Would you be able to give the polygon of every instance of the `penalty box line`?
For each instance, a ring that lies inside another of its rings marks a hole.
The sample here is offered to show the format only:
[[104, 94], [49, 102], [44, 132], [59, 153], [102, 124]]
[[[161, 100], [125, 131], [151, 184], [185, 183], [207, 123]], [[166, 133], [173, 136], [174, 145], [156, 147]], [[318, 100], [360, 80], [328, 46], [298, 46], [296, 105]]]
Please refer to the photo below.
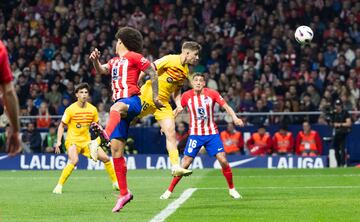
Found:
[[165, 221], [165, 219], [175, 212], [181, 205], [182, 204], [188, 200], [191, 196], [197, 189], [198, 188], [191, 188], [187, 189], [181, 194], [179, 198], [178, 198], [167, 206], [167, 207], [154, 217], [149, 221], [151, 222], [160, 222]]

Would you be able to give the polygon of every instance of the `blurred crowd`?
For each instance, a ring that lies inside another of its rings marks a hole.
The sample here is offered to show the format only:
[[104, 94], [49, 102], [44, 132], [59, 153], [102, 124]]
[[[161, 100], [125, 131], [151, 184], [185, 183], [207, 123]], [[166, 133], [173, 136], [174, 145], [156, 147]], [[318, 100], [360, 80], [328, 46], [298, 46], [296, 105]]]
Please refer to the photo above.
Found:
[[[88, 82], [92, 85], [91, 102], [99, 108], [100, 123], [105, 124], [111, 102], [111, 90], [109, 76], [97, 75], [88, 58], [92, 49], [96, 47], [102, 52], [101, 62], [104, 63], [114, 56], [115, 34], [120, 26], [133, 26], [140, 30], [144, 37], [144, 45], [143, 54], [152, 61], [167, 54], [179, 53], [181, 44], [185, 40], [193, 40], [202, 44], [201, 61], [191, 71], [206, 73], [208, 87], [218, 90], [236, 112], [270, 112], [324, 111], [330, 108], [336, 99], [340, 99], [344, 105], [345, 110], [360, 110], [360, 2], [355, 0], [316, 0], [312, 1], [298, 0], [247, 0], [241, 1], [227, 0], [160, 0], [156, 1], [144, 0], [88, 0], [21, 0], [17, 1], [0, 2], [0, 37], [5, 43], [9, 51], [11, 67], [15, 77], [16, 89], [20, 102], [22, 116], [37, 116], [36, 128], [48, 128], [55, 120], [49, 117], [53, 115], [62, 115], [65, 109], [73, 100], [74, 86], [81, 82]], [[294, 116], [257, 116], [247, 118], [247, 123], [257, 125], [282, 123], [291, 124], [301, 124], [305, 121], [326, 124], [326, 118], [322, 115]], [[314, 39], [310, 45], [301, 46], [295, 42], [293, 35], [294, 31], [298, 25], [308, 25], [314, 30]], [[23, 126], [27, 126], [31, 119], [22, 119]], [[0, 125], [5, 127], [6, 121], [0, 116]], [[354, 122], [358, 119], [358, 115], [352, 115]], [[187, 90], [190, 86], [186, 84], [182, 90]]]

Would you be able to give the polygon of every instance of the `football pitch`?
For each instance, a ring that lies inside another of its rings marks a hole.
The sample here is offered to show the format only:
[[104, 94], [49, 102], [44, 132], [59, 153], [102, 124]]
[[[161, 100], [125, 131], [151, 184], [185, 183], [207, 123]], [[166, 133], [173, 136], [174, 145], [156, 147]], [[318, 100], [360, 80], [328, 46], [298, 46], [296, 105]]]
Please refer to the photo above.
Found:
[[[280, 170], [258, 169], [233, 169], [234, 181], [238, 191], [242, 194], [243, 199], [237, 200], [230, 198], [224, 178], [220, 170], [195, 170], [193, 175], [182, 179], [169, 200], [160, 200], [159, 197], [169, 185], [171, 179], [169, 170], [133, 170], [128, 172], [128, 183], [135, 199], [127, 205], [117, 214], [110, 213], [115, 202], [117, 193], [111, 190], [111, 183], [104, 171], [74, 171], [63, 189], [63, 195], [52, 194], [52, 190], [57, 182], [61, 171], [0, 171], [0, 222], [13, 221], [73, 221], [77, 222], [86, 221], [149, 221], [158, 219], [161, 215], [165, 215], [165, 221], [262, 221], [360, 221], [360, 169], [352, 168], [344, 169], [300, 169]], [[183, 192], [189, 194], [189, 190], [193, 192], [190, 197], [175, 209], [167, 206], [178, 201]], [[167, 216], [171, 210], [175, 212]]]

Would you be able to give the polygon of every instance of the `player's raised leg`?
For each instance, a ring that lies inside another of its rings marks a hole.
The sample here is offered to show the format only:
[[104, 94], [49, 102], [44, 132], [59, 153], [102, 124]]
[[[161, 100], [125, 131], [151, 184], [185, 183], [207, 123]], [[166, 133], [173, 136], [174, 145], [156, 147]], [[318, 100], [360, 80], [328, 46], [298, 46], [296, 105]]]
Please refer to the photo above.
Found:
[[225, 152], [220, 152], [216, 154], [216, 157], [220, 164], [222, 168], [222, 172], [227, 182], [229, 190], [229, 195], [234, 198], [237, 199], [241, 199], [242, 197], [237, 191], [234, 186], [233, 179], [232, 171], [230, 166], [226, 158], [226, 156]]
[[68, 156], [69, 160], [67, 164], [63, 170], [56, 186], [53, 191], [53, 193], [58, 194], [62, 194], [62, 189], [63, 185], [71, 174], [75, 167], [78, 162], [78, 155], [77, 150], [75, 145], [71, 145], [68, 149]]
[[98, 159], [104, 163], [105, 169], [107, 172], [111, 180], [113, 189], [118, 191], [120, 190], [119, 187], [116, 176], [113, 165], [108, 156], [103, 150], [103, 149], [99, 147], [98, 151], [97, 149], [98, 155]]
[[108, 141], [109, 141], [110, 136], [113, 132], [117, 125], [120, 123], [122, 115], [126, 115], [126, 114], [128, 110], [128, 106], [124, 103], [120, 102], [116, 102], [111, 106], [110, 111], [109, 119], [106, 125], [105, 131], [103, 131], [104, 138]]
[[160, 125], [160, 126], [166, 137], [166, 146], [169, 156], [170, 161], [172, 165], [172, 175], [175, 176], [187, 176], [192, 174], [192, 171], [184, 168], [180, 166], [179, 161], [179, 154], [176, 143], [175, 120], [171, 118], [157, 120]]
[[[172, 180], [168, 188], [160, 197], [160, 199], [166, 199], [170, 198], [171, 195], [176, 186], [180, 180], [181, 180], [182, 176], [175, 176]], [[182, 162], [181, 166], [185, 169], [187, 169], [193, 161], [194, 158], [186, 155], [185, 154], [183, 160], [182, 158]]]

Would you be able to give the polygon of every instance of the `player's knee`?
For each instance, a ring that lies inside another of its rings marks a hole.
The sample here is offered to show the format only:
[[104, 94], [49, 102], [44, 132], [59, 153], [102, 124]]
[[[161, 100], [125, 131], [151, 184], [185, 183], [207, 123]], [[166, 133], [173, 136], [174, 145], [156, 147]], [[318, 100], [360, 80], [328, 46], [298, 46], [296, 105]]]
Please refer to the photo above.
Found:
[[105, 156], [101, 156], [101, 158], [99, 155], [100, 162], [101, 161], [103, 161], [101, 162], [106, 163], [110, 161], [110, 159], [106, 154]]
[[163, 133], [164, 132], [166, 137], [168, 138], [166, 139], [172, 140], [170, 139], [176, 140], [176, 133], [174, 127], [173, 129], [170, 127], [168, 128], [163, 129]]
[[70, 161], [70, 163], [74, 165], [75, 166], [76, 166], [79, 160], [77, 159], [79, 158], [72, 158]]
[[116, 102], [118, 103], [113, 104], [110, 109], [110, 111], [116, 111], [122, 113], [122, 112], [126, 112], [127, 110], [127, 106], [126, 104], [121, 102]]

